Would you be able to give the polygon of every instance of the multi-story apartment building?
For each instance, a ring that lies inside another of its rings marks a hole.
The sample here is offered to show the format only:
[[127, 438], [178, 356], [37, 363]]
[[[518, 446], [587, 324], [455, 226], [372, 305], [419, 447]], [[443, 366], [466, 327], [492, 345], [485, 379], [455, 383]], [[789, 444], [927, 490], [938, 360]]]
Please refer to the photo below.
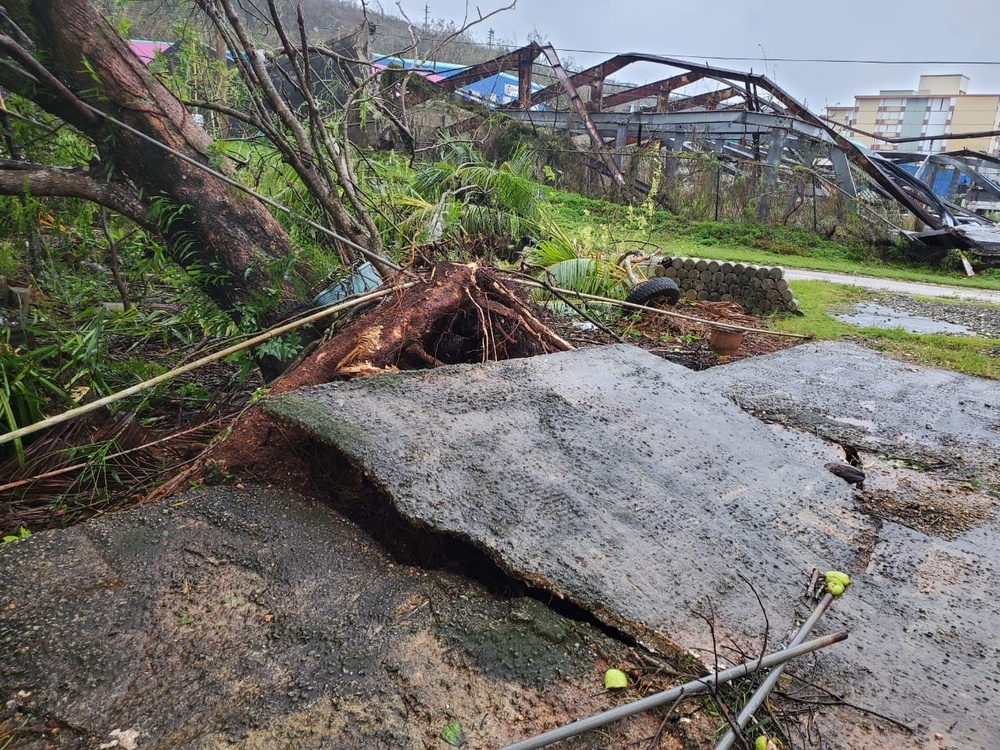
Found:
[[917, 90], [881, 90], [878, 95], [857, 95], [854, 106], [827, 107], [827, 117], [833, 122], [853, 129], [837, 128], [847, 137], [873, 150], [929, 153], [967, 149], [1000, 156], [1000, 137], [993, 135], [965, 138], [954, 138], [891, 143], [870, 136], [889, 138], [911, 138], [994, 131], [1000, 130], [1000, 94], [968, 94], [969, 78], [960, 74], [922, 75]]

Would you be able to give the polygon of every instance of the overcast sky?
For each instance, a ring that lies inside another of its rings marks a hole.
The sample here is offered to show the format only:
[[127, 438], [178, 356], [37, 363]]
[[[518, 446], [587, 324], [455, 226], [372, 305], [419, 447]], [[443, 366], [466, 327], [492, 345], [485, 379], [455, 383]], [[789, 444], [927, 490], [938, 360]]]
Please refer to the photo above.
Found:
[[[915, 89], [920, 74], [963, 73], [970, 78], [969, 93], [1000, 93], [1000, 0], [882, 0], [827, 2], [812, 0], [773, 0], [766, 2], [727, 0], [668, 2], [653, 0], [517, 0], [516, 8], [488, 19], [472, 33], [484, 39], [491, 27], [497, 40], [523, 45], [534, 31], [554, 45], [563, 59], [570, 58], [582, 68], [618, 53], [639, 52], [676, 57], [731, 69], [765, 73], [815, 112], [834, 104], [853, 104], [854, 94], [877, 94], [880, 89]], [[423, 24], [426, 6], [432, 20], [443, 19], [460, 23], [466, 15], [471, 19], [505, 5], [501, 2], [465, 2], [461, 0], [400, 0], [400, 6], [415, 25]], [[618, 80], [641, 84], [669, 76], [673, 71], [633, 64], [616, 75]], [[919, 65], [799, 62], [792, 59], [928, 61]], [[398, 12], [393, 0], [381, 0], [385, 12]], [[964, 61], [993, 62], [989, 65], [974, 65]], [[722, 60], [742, 56], [753, 60]]]

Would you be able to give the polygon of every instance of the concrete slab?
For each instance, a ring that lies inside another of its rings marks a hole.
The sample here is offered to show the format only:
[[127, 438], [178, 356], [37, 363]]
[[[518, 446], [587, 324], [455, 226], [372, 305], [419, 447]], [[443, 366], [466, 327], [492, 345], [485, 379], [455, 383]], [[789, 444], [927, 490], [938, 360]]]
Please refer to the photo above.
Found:
[[[905, 365], [857, 348], [802, 347], [697, 374], [628, 346], [614, 346], [516, 361], [388, 376], [307, 389], [276, 398], [266, 408], [341, 449], [384, 488], [405, 517], [470, 540], [510, 570], [547, 589], [571, 598], [623, 630], [658, 647], [669, 641], [711, 662], [712, 636], [700, 614], [714, 614], [718, 644], [730, 639], [752, 653], [765, 627], [753, 593], [738, 573], [752, 581], [769, 614], [771, 645], [783, 639], [810, 606], [799, 597], [810, 567], [849, 570], [857, 583], [823, 620], [818, 630], [849, 629], [852, 637], [839, 651], [820, 654], [814, 679], [853, 702], [912, 727], [912, 737], [850, 708], [824, 716], [824, 737], [842, 747], [985, 747], [1000, 744], [1000, 718], [987, 707], [1000, 704], [996, 610], [985, 594], [1000, 573], [997, 521], [978, 523], [950, 543], [862, 512], [847, 485], [824, 470], [825, 461], [843, 456], [833, 446], [807, 434], [770, 427], [730, 401], [774, 403], [769, 393], [781, 392], [780, 409], [814, 410], [816, 421], [842, 426], [851, 436], [870, 431], [873, 445], [886, 436], [922, 455], [965, 456], [970, 449], [985, 458], [998, 437], [986, 420], [996, 405], [996, 385]], [[927, 408], [945, 394], [949, 406]], [[974, 413], [979, 427], [971, 427], [964, 417]]]
[[[603, 668], [630, 663], [626, 647], [590, 625], [562, 617], [535, 599], [496, 597], [465, 576], [399, 564], [359, 528], [328, 507], [282, 492], [247, 486], [207, 488], [63, 529], [44, 532], [0, 548], [0, 747], [10, 750], [137, 748], [144, 750], [327, 750], [365, 748], [448, 748], [440, 735], [447, 722], [460, 722], [469, 748], [495, 748], [620, 703], [623, 697], [600, 689]], [[616, 726], [581, 747], [638, 745], [656, 731], [659, 719], [648, 715]], [[711, 729], [703, 723], [690, 733], [692, 746]]]
[[[772, 645], [792, 631], [794, 622], [812, 607], [800, 598], [810, 569], [851, 569], [876, 532], [877, 522], [855, 509], [849, 486], [823, 468], [835, 455], [833, 448], [814, 439], [777, 431], [739, 409], [699, 375], [630, 346], [612, 346], [529, 359], [384, 376], [305, 389], [269, 400], [267, 409], [338, 447], [384, 488], [405, 517], [472, 541], [507, 569], [540, 586], [580, 603], [609, 623], [656, 647], [694, 650], [706, 663], [714, 662], [712, 632], [696, 613], [713, 616], [723, 659], [737, 659], [729, 640], [751, 652], [760, 647], [765, 624], [749, 580], [767, 608]], [[829, 665], [828, 673], [859, 679], [858, 691], [871, 695], [885, 686], [867, 671], [867, 652], [856, 651], [864, 660], [852, 670], [842, 666], [844, 654], [821, 654], [816, 663]], [[893, 714], [910, 719], [909, 707], [896, 706]], [[879, 645], [889, 635], [879, 626]]]
[[[825, 342], [805, 345], [704, 372], [705, 381], [760, 418], [893, 459], [929, 466], [924, 482], [939, 477], [935, 511], [958, 514], [972, 512], [982, 520], [956, 535], [914, 530], [911, 518], [882, 514], [867, 554], [860, 554], [853, 573], [856, 584], [849, 609], [839, 608], [827, 615], [830, 624], [848, 627], [853, 632], [846, 651], [858, 650], [848, 660], [865, 664], [881, 691], [859, 695], [899, 717], [907, 714], [943, 737], [943, 747], [995, 747], [1000, 745], [1000, 717], [994, 707], [1000, 704], [1000, 622], [994, 589], [1000, 573], [1000, 522], [996, 519], [1000, 498], [1000, 385], [995, 381], [905, 363], [846, 342]], [[868, 475], [878, 483], [878, 464]]]
[[1000, 382], [972, 377], [951, 371], [922, 367], [887, 357], [848, 342], [823, 342], [799, 346], [766, 356], [750, 358], [703, 372], [704, 382], [761, 419], [813, 433], [823, 438], [933, 467], [944, 465], [971, 475], [978, 474], [982, 483], [1000, 482]]

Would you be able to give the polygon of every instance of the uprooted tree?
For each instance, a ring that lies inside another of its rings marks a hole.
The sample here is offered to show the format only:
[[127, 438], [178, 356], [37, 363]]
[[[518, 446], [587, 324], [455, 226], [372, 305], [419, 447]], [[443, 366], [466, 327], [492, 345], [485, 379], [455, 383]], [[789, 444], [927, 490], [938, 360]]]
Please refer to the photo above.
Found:
[[[91, 141], [94, 157], [74, 168], [57, 168], [20, 159], [16, 143], [9, 139], [10, 159], [0, 161], [0, 195], [70, 196], [91, 200], [162, 236], [171, 259], [194, 272], [191, 277], [213, 301], [238, 321], [251, 306], [292, 300], [316, 279], [299, 259], [287, 233], [257, 197], [240, 192], [228, 164], [189, 111], [187, 104], [228, 117], [268, 140], [299, 181], [326, 230], [322, 236], [345, 265], [364, 252], [385, 272], [391, 267], [381, 263], [382, 239], [371, 213], [379, 208], [355, 174], [349, 125], [378, 114], [405, 133], [405, 127], [383, 103], [373, 85], [366, 44], [367, 24], [336, 50], [307, 40], [300, 6], [297, 29], [287, 30], [277, 3], [253, 11], [255, 23], [264, 22], [281, 63], [269, 66], [247, 26], [248, 11], [227, 0], [192, 0], [191, 7], [230, 54], [241, 85], [242, 103], [238, 109], [222, 101], [181, 101], [155, 77], [90, 0], [54, 0], [40, 4], [21, 0], [0, 12], [0, 86], [39, 106]], [[317, 90], [317, 63], [335, 67], [344, 84], [338, 102], [322, 101]], [[294, 108], [289, 102], [290, 89], [301, 99]]]
[[[185, 268], [212, 270], [192, 276], [210, 298], [236, 320], [263, 300], [291, 300], [301, 293], [294, 282], [297, 256], [289, 236], [260, 200], [239, 190], [209, 137], [179, 100], [151, 73], [89, 0], [53, 0], [43, 3], [20, 0], [0, 13], [0, 86], [47, 111], [90, 140], [94, 154], [89, 163], [67, 169], [23, 160], [12, 139], [7, 142], [11, 158], [0, 162], [0, 193], [9, 195], [66, 196], [91, 200], [160, 235], [171, 258]], [[534, 317], [520, 296], [487, 269], [472, 264], [445, 264], [395, 293], [335, 337], [320, 345], [275, 387], [280, 390], [380, 371], [529, 355], [569, 348]], [[268, 138], [310, 194], [323, 220], [331, 227], [332, 249], [349, 259], [351, 250], [381, 251], [381, 238], [371, 215], [372, 205], [354, 174], [345, 116], [332, 126], [323, 105], [311, 99], [311, 55], [338, 55], [310, 46], [302, 32], [298, 45], [283, 29], [275, 2], [268, 5], [274, 30], [288, 62], [284, 72], [305, 98], [304, 109], [291, 109], [265, 69], [238, 11], [228, 0], [199, 0], [195, 2], [233, 53], [251, 105], [241, 110], [206, 101], [198, 105], [244, 122]], [[366, 79], [346, 66], [353, 90], [342, 105], [348, 109], [364, 98], [376, 109], [380, 107]], [[262, 415], [252, 414], [233, 433], [261, 446], [269, 439]], [[228, 466], [240, 464], [239, 447], [251, 447], [234, 440], [219, 453]]]

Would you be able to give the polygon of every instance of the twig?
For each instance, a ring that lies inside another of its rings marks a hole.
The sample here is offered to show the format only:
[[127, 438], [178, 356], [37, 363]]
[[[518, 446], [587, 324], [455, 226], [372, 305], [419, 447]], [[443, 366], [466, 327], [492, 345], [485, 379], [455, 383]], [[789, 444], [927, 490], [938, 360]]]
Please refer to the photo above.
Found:
[[656, 750], [656, 749], [665, 729], [668, 720], [685, 696], [681, 694], [674, 702], [666, 712], [656, 732], [653, 736], [652, 740], [649, 746], [649, 750]]
[[798, 646], [785, 649], [762, 658], [741, 664], [716, 674], [697, 679], [680, 686], [572, 723], [502, 748], [502, 750], [534, 750], [550, 744], [614, 722], [670, 702], [682, 695], [692, 695], [708, 691], [710, 683], [721, 684], [785, 662], [796, 657], [845, 640], [849, 636], [845, 630], [834, 634], [812, 640]]
[[[547, 282], [538, 282], [543, 284], [543, 288], [550, 292], [567, 305], [575, 312], [589, 322], [620, 343], [625, 343], [625, 339], [614, 331], [609, 327], [586, 311], [585, 307], [579, 307], [563, 294], [561, 290]], [[527, 275], [517, 272], [507, 272], [508, 273], [523, 278], [528, 279]], [[545, 272], [550, 275], [548, 271]]]
[[102, 206], [100, 209], [100, 218], [102, 231], [108, 243], [109, 253], [109, 258], [114, 281], [123, 304], [123, 308], [127, 310], [130, 306], [127, 290], [121, 272], [117, 243], [111, 231], [108, 220], [108, 213], [106, 207]]
[[[129, 449], [104, 456], [102, 460], [105, 462], [176, 439], [197, 431], [204, 429], [210, 425], [225, 420], [220, 417], [187, 429]], [[24, 479], [0, 485], [0, 492], [31, 484], [37, 481], [50, 478], [88, 467], [88, 461], [57, 469]]]
[[[736, 725], [727, 732], [716, 746], [716, 750], [728, 750], [736, 740], [753, 715], [764, 702], [769, 694], [776, 684], [783, 671], [784, 664], [774, 668], [757, 690], [737, 717]], [[826, 593], [790, 643], [791, 647], [797, 645], [804, 640], [832, 602], [834, 598], [833, 594]]]
[[[710, 616], [697, 611], [693, 611], [694, 615], [705, 622], [709, 629], [712, 643], [713, 667], [713, 675], [717, 676], [719, 672], [719, 651], [715, 629], [715, 612], [710, 598], [708, 604]], [[717, 679], [712, 683], [708, 685], [708, 691], [718, 710], [732, 731], [737, 727], [735, 719], [728, 707], [719, 695], [719, 683]]]
[[850, 702], [840, 696], [825, 688], [795, 675], [789, 674], [793, 679], [824, 693], [832, 699], [831, 701], [814, 700], [798, 697], [784, 692], [780, 693], [782, 697], [804, 705], [825, 706], [843, 706], [874, 716], [890, 723], [912, 734], [916, 731], [913, 727], [899, 720], [865, 707]]

